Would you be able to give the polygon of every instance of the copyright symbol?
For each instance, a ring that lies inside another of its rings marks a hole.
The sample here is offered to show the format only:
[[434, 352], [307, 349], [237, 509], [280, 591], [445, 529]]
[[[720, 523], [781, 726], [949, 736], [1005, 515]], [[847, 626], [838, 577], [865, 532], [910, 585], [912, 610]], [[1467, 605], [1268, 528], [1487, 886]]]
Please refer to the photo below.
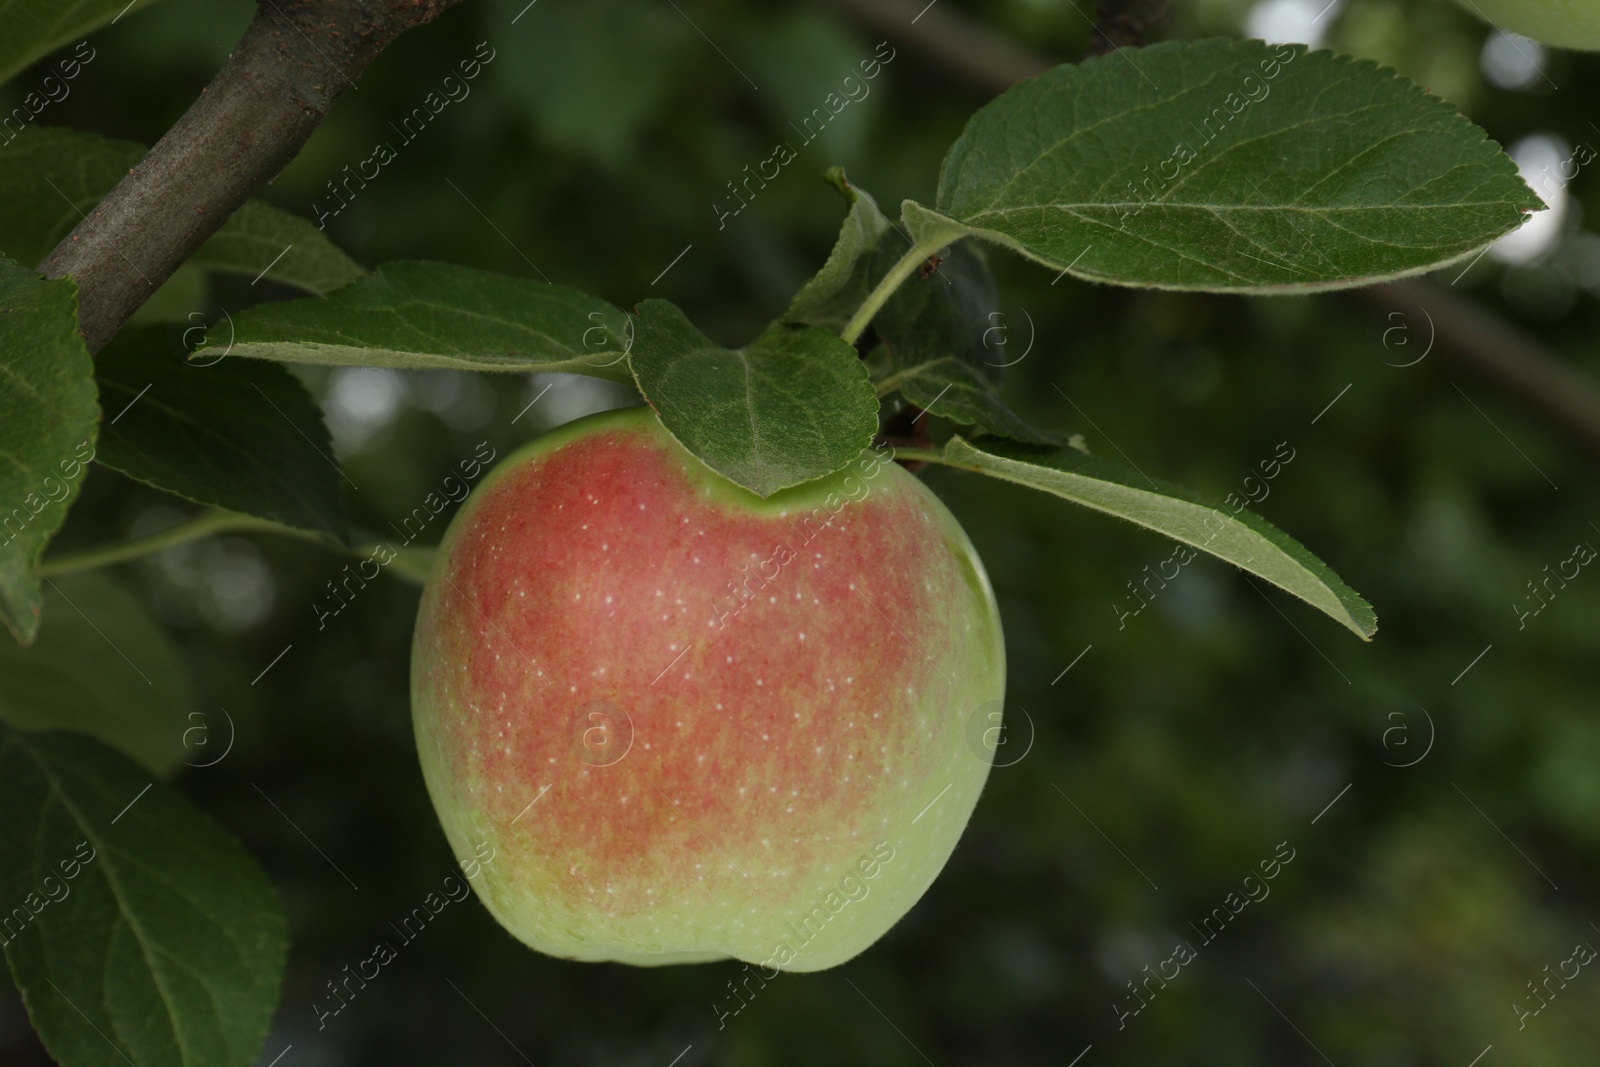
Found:
[[222, 361], [230, 352], [235, 339], [234, 325], [227, 309], [221, 308], [222, 315], [227, 327], [227, 339], [218, 355], [207, 349], [214, 349], [211, 332], [218, 322], [207, 323], [205, 313], [192, 311], [187, 318], [197, 324], [187, 328], [182, 335], [182, 342], [185, 348], [190, 350], [189, 365], [203, 368], [213, 366]]
[[572, 750], [579, 760], [592, 766], [603, 767], [614, 765], [627, 756], [633, 742], [633, 725], [627, 712], [614, 703], [602, 699], [587, 703], [578, 708], [572, 723]]
[[[582, 340], [585, 350], [598, 354], [604, 353], [610, 350], [617, 339], [617, 333], [606, 321], [603, 313], [597, 311], [589, 313], [588, 319], [596, 324], [583, 331]], [[634, 325], [632, 317], [625, 316], [622, 333], [622, 347], [620, 353], [608, 363], [592, 363], [597, 367], [608, 367], [616, 365], [628, 356], [634, 340]]]
[[[193, 711], [188, 714], [188, 719], [197, 723], [188, 727], [183, 733], [181, 738], [184, 749], [189, 752], [201, 753], [211, 746], [210, 723], [205, 712]], [[226, 722], [228, 736], [222, 752], [213, 759], [197, 762], [184, 759], [185, 765], [197, 768], [211, 767], [221, 762], [230, 752], [236, 737], [235, 727], [228, 712], [219, 705]]]
[[1025, 721], [1025, 740], [1006, 714], [1004, 700], [993, 700], [978, 705], [969, 712], [966, 718], [964, 733], [967, 746], [974, 756], [996, 768], [1010, 767], [1020, 762], [1030, 751], [1035, 739], [1035, 730], [1031, 717], [1025, 708], [1018, 707]]
[[[1388, 327], [1383, 330], [1381, 340], [1384, 348], [1400, 358], [1410, 354], [1399, 350], [1413, 346], [1410, 325], [1404, 312], [1394, 311], [1387, 314]], [[1397, 362], [1385, 356], [1384, 362], [1390, 366], [1400, 368], [1414, 366], [1429, 354], [1436, 338], [1436, 329], [1426, 308], [1420, 308], [1421, 312], [1428, 326], [1428, 337], [1419, 356], [1404, 362]]]
[[1009, 324], [1005, 312], [997, 311], [989, 313], [988, 320], [990, 324], [980, 337], [985, 350], [997, 357], [998, 362], [984, 359], [988, 365], [1002, 368], [1009, 367], [1021, 362], [1031, 351], [1036, 333], [1033, 321], [1026, 309], [1022, 307], [1021, 312], [1027, 324], [1028, 335], [1020, 354], [1011, 359], [1010, 354], [1013, 349]]
[[1410, 724], [1406, 721], [1407, 713], [1399, 711], [1390, 712], [1386, 720], [1393, 724], [1384, 729], [1379, 742], [1386, 753], [1399, 758], [1393, 760], [1383, 757], [1383, 762], [1392, 767], [1403, 768], [1416, 765], [1430, 753], [1436, 737], [1435, 728], [1426, 709], [1418, 707], [1424, 716], [1427, 728], [1427, 736], [1420, 753], [1411, 758], [1416, 741], [1411, 735]]

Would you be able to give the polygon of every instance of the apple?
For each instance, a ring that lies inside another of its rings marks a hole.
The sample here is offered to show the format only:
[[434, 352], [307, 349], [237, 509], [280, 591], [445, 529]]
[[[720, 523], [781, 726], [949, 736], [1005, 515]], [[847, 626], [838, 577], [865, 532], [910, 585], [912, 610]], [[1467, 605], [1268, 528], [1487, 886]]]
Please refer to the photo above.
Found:
[[969, 724], [997, 709], [1004, 692], [1004, 650], [997, 608], [983, 567], [960, 526], [931, 491], [880, 448], [833, 476], [762, 499], [729, 482], [688, 453], [647, 408], [630, 408], [570, 422], [507, 457], [466, 501], [447, 530], [422, 597], [412, 649], [414, 731], [426, 784], [453, 852], [474, 870], [482, 902], [507, 930], [534, 949], [562, 958], [650, 965], [736, 958], [776, 970], [815, 971], [845, 962], [875, 942], [923, 895], [953, 852], [990, 770], [994, 745], [969, 743]]
[[1558, 48], [1586, 50], [1600, 50], [1600, 0], [1458, 0], [1459, 5], [1498, 29], [1516, 33]]

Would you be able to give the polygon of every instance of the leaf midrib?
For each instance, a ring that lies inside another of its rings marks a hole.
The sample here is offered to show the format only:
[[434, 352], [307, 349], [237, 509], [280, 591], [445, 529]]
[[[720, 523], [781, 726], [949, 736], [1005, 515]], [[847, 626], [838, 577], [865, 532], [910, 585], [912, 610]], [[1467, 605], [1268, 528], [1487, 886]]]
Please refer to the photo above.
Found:
[[[400, 325], [424, 338], [433, 339], [432, 335], [410, 319], [407, 313], [412, 307], [441, 312], [494, 324], [538, 339], [563, 352], [573, 352], [554, 337], [538, 328], [509, 320], [487, 312], [423, 300], [407, 293], [404, 303], [394, 307], [379, 309], [369, 308], [339, 308], [341, 314], [366, 314], [378, 317], [394, 316]], [[322, 327], [331, 335], [350, 340], [350, 336], [337, 327]], [[347, 346], [365, 349], [388, 349], [389, 345], [357, 343]], [[451, 354], [460, 358], [471, 358], [461, 348], [456, 348]], [[298, 343], [279, 341], [252, 343]], [[581, 358], [585, 353], [569, 356], [569, 358]]]
[[[108, 861], [112, 853], [76, 807], [46, 761], [18, 734], [17, 740], [48, 782], [52, 794], [96, 848], [96, 858], [106, 873], [106, 880], [111, 885], [119, 914], [134, 935], [146, 967], [166, 1009], [166, 1018], [184, 1063], [191, 1062], [184, 1037], [177, 1023], [177, 1012], [162, 978], [151, 960], [151, 949], [156, 947], [124, 903], [124, 891], [114, 865]], [[103, 999], [101, 1005], [114, 1031], [118, 1029], [115, 1019]]]
[[[212, 439], [224, 446], [230, 453], [243, 455], [251, 468], [264, 473], [258, 475], [268, 482], [275, 483], [288, 490], [291, 496], [300, 502], [309, 514], [322, 514], [323, 504], [304, 495], [296, 480], [282, 478], [277, 466], [257, 456], [254, 452], [192, 417], [187, 411], [170, 407], [162, 401], [152, 397], [150, 403], [159, 410], [166, 412], [173, 421], [189, 427], [200, 436]], [[166, 468], [169, 464], [125, 439], [119, 439], [119, 444]], [[133, 392], [130, 387], [119, 381], [108, 379], [106, 384], [127, 393]], [[140, 482], [156, 484], [145, 479], [130, 475]]]
[[[92, 828], [88, 820], [78, 809], [46, 760], [28, 743], [23, 731], [14, 731], [11, 740], [0, 752], [14, 743], [25, 751], [49, 784], [52, 796], [61, 804], [96, 850], [95, 862], [103, 866], [119, 912], [134, 935], [147, 969], [167, 1010], [167, 1017], [174, 1040], [186, 1064], [194, 1062], [178, 1022], [180, 1018], [160, 974], [150, 959], [152, 952], [193, 974], [213, 1006], [214, 1017], [221, 1022], [226, 1019], [211, 983], [157, 940], [150, 937], [125, 905], [122, 883], [109, 857], [118, 854]], [[159, 871], [140, 864], [148, 876], [165, 885], [192, 907], [196, 914], [211, 923], [230, 944], [248, 979], [254, 984], [257, 978], [248, 964], [248, 951], [224, 922], [211, 915], [208, 908]], [[225, 1029], [220, 1034], [224, 1044], [231, 1044]], [[108, 1009], [107, 1015], [114, 1029], [116, 1024]]]
[[1224, 212], [1292, 212], [1309, 215], [1372, 211], [1419, 211], [1479, 207], [1507, 207], [1504, 200], [1478, 201], [1460, 201], [1448, 203], [1347, 205], [1308, 206], [1291, 203], [1272, 205], [1256, 205], [1229, 203], [1152, 201], [1078, 201], [1020, 204], [1002, 208], [989, 208], [965, 217], [967, 222], [1025, 211], [1056, 209], [1062, 210], [1139, 208], [1145, 210], [1168, 208], [1202, 210], [1216, 214]]

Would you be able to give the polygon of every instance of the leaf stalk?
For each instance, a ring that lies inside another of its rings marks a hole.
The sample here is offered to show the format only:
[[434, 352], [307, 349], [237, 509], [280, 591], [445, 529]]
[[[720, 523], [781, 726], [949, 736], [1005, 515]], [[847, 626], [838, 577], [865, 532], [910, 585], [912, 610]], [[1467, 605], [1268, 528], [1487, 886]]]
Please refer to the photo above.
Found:
[[904, 281], [937, 250], [949, 243], [947, 234], [944, 239], [928, 243], [916, 242], [869, 294], [841, 332], [842, 339], [853, 345], [885, 304]]
[[160, 551], [172, 546], [226, 531], [241, 530], [267, 530], [315, 540], [314, 535], [277, 524], [268, 520], [220, 509], [211, 509], [161, 530], [124, 541], [60, 555], [42, 562], [37, 571], [41, 577], [49, 577], [111, 565]]
[[[43, 562], [37, 570], [41, 577], [50, 577], [117, 564], [151, 554], [179, 544], [230, 531], [280, 534], [332, 548], [353, 556], [370, 557], [377, 543], [364, 543], [348, 547], [336, 546], [326, 537], [266, 519], [221, 509], [209, 509], [161, 530], [124, 541], [60, 555]], [[431, 566], [433, 549], [404, 548], [395, 551], [387, 567], [405, 579], [420, 584], [426, 580]]]

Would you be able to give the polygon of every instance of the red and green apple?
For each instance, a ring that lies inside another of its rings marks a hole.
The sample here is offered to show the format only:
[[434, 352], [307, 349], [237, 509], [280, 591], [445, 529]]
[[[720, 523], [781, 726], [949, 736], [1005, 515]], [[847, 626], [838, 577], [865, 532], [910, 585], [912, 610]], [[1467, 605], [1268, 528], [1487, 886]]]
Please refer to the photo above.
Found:
[[932, 492], [880, 449], [828, 478], [761, 498], [727, 481], [688, 453], [646, 407], [571, 422], [507, 457], [467, 500], [447, 531], [423, 595], [412, 651], [414, 723], [425, 782], [457, 857], [494, 853], [477, 882], [485, 906], [515, 937], [551, 956], [647, 965], [735, 958], [777, 969], [809, 972], [843, 963], [875, 942], [921, 898], [953, 852], [990, 770], [992, 747], [968, 743], [968, 722], [1004, 697], [1004, 651], [996, 604], [980, 561], [960, 526]]

